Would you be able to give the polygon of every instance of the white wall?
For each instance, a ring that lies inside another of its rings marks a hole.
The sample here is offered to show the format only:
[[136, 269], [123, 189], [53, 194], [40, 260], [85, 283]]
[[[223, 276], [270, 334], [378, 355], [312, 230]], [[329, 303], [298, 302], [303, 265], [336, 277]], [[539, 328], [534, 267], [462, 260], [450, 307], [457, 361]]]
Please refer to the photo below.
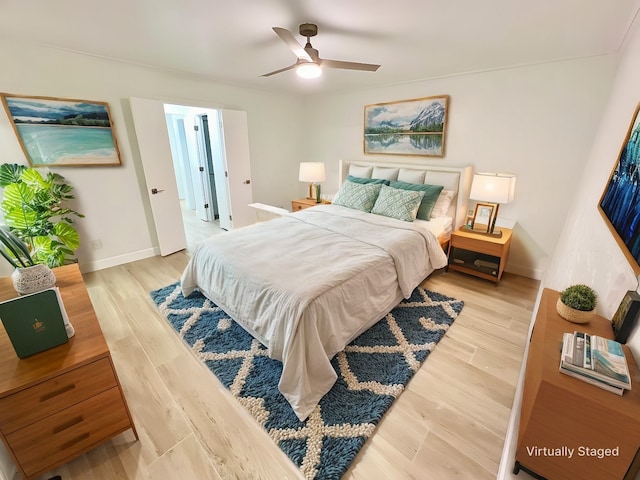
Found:
[[[82, 244], [77, 253], [83, 272], [153, 255], [157, 242], [148, 207], [148, 202], [127, 101], [129, 97], [151, 98], [177, 104], [243, 110], [248, 113], [253, 196], [255, 201], [288, 208], [291, 199], [298, 195], [299, 184], [297, 180], [299, 144], [296, 140], [302, 131], [300, 100], [296, 96], [216, 84], [211, 82], [53, 49], [3, 41], [0, 45], [0, 91], [16, 94], [105, 101], [109, 104], [122, 161], [122, 167], [56, 168], [75, 189], [76, 201], [74, 207], [87, 216], [77, 222]], [[6, 115], [0, 114], [0, 142], [2, 154], [0, 163], [27, 163]], [[99, 239], [103, 248], [95, 250], [89, 245]]]
[[[596, 132], [581, 175], [576, 175], [573, 180], [579, 185], [548, 269], [541, 283], [541, 289], [547, 287], [560, 290], [573, 283], [586, 283], [597, 291], [599, 303], [596, 311], [607, 318], [611, 318], [627, 290], [637, 290], [638, 282], [634, 273], [597, 210], [597, 206], [619, 154], [635, 110], [640, 100], [640, 25], [636, 25], [635, 32], [628, 43], [617, 71], [612, 90]], [[498, 478], [518, 480], [523, 474], [511, 475], [516, 447], [523, 378], [522, 374], [514, 403]], [[637, 363], [640, 361], [640, 327], [636, 327], [627, 342]], [[640, 480], [640, 473], [635, 478]]]
[[455, 166], [472, 165], [475, 171], [493, 171], [512, 172], [517, 175], [515, 202], [500, 207], [501, 217], [517, 220], [507, 271], [535, 278], [541, 278], [563, 226], [570, 203], [579, 185], [575, 178], [582, 172], [611, 87], [616, 64], [616, 58], [600, 57], [587, 59], [457, 76], [393, 86], [338, 94], [316, 96], [306, 99], [307, 131], [313, 133], [307, 137], [305, 160], [333, 162], [327, 164], [327, 181], [323, 188], [324, 192], [335, 191], [337, 179], [337, 159], [363, 159], [363, 105], [446, 94], [450, 95], [450, 100], [446, 139], [446, 154], [444, 158], [379, 155], [366, 155], [369, 159]]

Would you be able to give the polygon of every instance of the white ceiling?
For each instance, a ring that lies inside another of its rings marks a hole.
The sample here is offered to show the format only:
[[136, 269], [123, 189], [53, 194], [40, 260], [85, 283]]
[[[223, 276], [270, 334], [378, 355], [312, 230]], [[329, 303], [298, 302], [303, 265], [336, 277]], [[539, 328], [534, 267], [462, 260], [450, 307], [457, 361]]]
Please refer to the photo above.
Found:
[[[449, 75], [613, 53], [619, 50], [640, 7], [640, 0], [393, 0], [109, 0], [105, 1], [71, 0], [0, 0], [0, 38], [36, 43], [210, 79], [214, 81], [271, 90], [306, 92], [330, 91], [396, 84]], [[320, 79], [302, 81], [292, 70], [268, 78], [260, 75], [293, 64], [297, 58], [272, 30], [274, 25], [288, 29], [304, 44], [305, 38], [298, 36], [298, 25], [304, 22], [317, 23], [320, 32], [311, 42], [322, 58], [382, 64], [377, 73], [328, 69]]]

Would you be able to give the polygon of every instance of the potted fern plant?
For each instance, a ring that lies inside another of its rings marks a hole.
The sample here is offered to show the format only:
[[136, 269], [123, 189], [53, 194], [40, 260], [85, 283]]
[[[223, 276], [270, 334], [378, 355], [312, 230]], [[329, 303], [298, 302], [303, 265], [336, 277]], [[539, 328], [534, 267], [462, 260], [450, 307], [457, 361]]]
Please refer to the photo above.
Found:
[[568, 287], [561, 292], [556, 307], [558, 314], [563, 318], [574, 323], [588, 323], [593, 317], [595, 313], [595, 308], [597, 304], [597, 296], [594, 290], [589, 286], [582, 284], [576, 284]]
[[37, 169], [15, 164], [0, 164], [0, 186], [3, 190], [2, 204], [0, 204], [6, 225], [12, 233], [26, 244], [34, 263], [47, 265], [51, 268], [75, 262], [75, 251], [79, 245], [79, 235], [73, 225], [74, 217], [81, 218], [85, 216], [67, 206], [67, 202], [74, 198], [71, 187], [60, 174], [49, 172], [44, 177]]

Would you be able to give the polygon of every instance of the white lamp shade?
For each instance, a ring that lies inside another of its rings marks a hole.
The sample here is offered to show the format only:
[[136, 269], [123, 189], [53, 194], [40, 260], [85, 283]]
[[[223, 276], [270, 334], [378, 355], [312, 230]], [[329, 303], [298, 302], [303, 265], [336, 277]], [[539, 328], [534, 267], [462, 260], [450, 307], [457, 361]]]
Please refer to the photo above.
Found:
[[514, 198], [516, 176], [512, 174], [502, 173], [475, 173], [473, 180], [470, 195], [470, 199], [492, 203], [503, 204], [510, 203]]
[[296, 74], [302, 78], [309, 79], [320, 77], [322, 73], [322, 68], [316, 63], [309, 62], [307, 63], [301, 63], [296, 69]]
[[313, 183], [322, 182], [326, 180], [325, 173], [325, 166], [324, 162], [300, 162], [299, 181]]

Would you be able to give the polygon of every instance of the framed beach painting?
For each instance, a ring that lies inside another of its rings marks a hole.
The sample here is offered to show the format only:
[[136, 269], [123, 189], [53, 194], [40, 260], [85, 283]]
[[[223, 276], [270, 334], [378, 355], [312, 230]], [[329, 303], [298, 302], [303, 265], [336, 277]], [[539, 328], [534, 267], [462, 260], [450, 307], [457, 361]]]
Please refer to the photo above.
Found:
[[445, 138], [449, 96], [443, 95], [409, 100], [368, 105], [364, 106], [364, 154], [375, 154], [414, 155], [422, 156], [443, 157], [445, 153]]
[[17, 95], [1, 93], [2, 102], [30, 166], [35, 167], [111, 166], [121, 164], [107, 102]]
[[633, 268], [636, 275], [640, 275], [640, 134], [640, 103], [636, 108], [617, 160], [601, 198], [599, 205], [599, 210], [606, 223], [623, 252]]

